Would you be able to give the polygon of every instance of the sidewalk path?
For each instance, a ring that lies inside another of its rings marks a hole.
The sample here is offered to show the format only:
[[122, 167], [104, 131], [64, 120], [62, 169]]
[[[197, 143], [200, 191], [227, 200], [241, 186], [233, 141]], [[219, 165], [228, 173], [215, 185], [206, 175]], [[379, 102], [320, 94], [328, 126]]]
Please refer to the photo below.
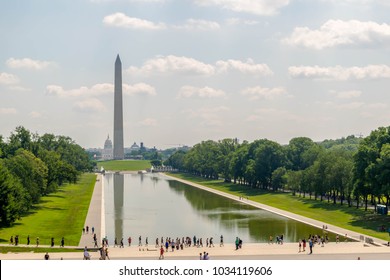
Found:
[[80, 249], [86, 246], [91, 249], [94, 245], [92, 230], [92, 227], [94, 227], [94, 231], [97, 236], [98, 246], [100, 246], [102, 238], [105, 234], [105, 230], [104, 225], [105, 225], [104, 218], [104, 194], [103, 190], [104, 184], [104, 178], [102, 174], [98, 174], [91, 199], [87, 216], [85, 222], [84, 227], [89, 227], [89, 233], [82, 234], [79, 244]]
[[[308, 255], [310, 249], [306, 248], [306, 252], [299, 252], [298, 247], [298, 243], [284, 243], [283, 245], [262, 243], [244, 243], [242, 249], [235, 250], [235, 244], [231, 243], [226, 243], [222, 248], [217, 244], [213, 248], [199, 247], [192, 247], [181, 250], [175, 250], [173, 253], [170, 248], [165, 254], [165, 259], [180, 260], [198, 260], [200, 253], [207, 252], [212, 260], [227, 260], [231, 259], [240, 260], [262, 259], [283, 260], [337, 260], [341, 259], [348, 260], [355, 260], [359, 257], [366, 260], [370, 259], [379, 260], [390, 260], [390, 247], [366, 246], [359, 242], [343, 242], [339, 243], [331, 242], [322, 247], [316, 244], [313, 249], [313, 255]], [[153, 246], [145, 247], [134, 246], [122, 248], [110, 246], [108, 249], [111, 260], [157, 260], [159, 255], [159, 250]], [[9, 253], [0, 255], [1, 260], [44, 260], [44, 253]], [[56, 253], [50, 253], [50, 260], [82, 260], [83, 256], [83, 251], [67, 253], [62, 252]], [[99, 260], [100, 254], [97, 250], [89, 250], [92, 260]]]

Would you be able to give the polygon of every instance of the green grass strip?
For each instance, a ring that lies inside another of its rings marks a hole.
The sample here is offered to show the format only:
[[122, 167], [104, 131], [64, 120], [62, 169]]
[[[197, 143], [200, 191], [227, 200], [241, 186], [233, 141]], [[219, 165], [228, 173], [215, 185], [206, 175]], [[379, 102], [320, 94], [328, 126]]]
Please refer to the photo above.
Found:
[[345, 205], [335, 204], [331, 202], [316, 200], [302, 197], [294, 196], [290, 193], [284, 192], [267, 192], [263, 190], [250, 188], [242, 185], [230, 183], [226, 183], [221, 180], [211, 180], [187, 174], [175, 173], [169, 175], [205, 186], [214, 189], [239, 196], [247, 197], [251, 200], [313, 219], [321, 221], [325, 224], [333, 225], [363, 234], [386, 240], [390, 240], [390, 234], [379, 230], [384, 224], [386, 231], [390, 226], [390, 216], [375, 214], [372, 210], [366, 211]]
[[114, 171], [135, 171], [144, 170], [152, 167], [151, 166], [150, 161], [146, 160], [113, 160], [111, 161], [101, 161], [97, 162], [97, 165], [99, 169], [99, 171], [102, 166], [105, 170]]
[[50, 245], [51, 239], [54, 236], [55, 247], [59, 247], [62, 236], [65, 240], [65, 246], [77, 246], [79, 242], [88, 210], [96, 179], [96, 174], [83, 174], [80, 179], [76, 184], [66, 184], [60, 187], [57, 192], [42, 198], [40, 203], [36, 205], [30, 212], [15, 223], [12, 227], [0, 229], [0, 243], [9, 243], [11, 236], [19, 235], [19, 244], [27, 244], [27, 236], [30, 235], [30, 246], [36, 245], [36, 238], [39, 236], [40, 244], [45, 245]]

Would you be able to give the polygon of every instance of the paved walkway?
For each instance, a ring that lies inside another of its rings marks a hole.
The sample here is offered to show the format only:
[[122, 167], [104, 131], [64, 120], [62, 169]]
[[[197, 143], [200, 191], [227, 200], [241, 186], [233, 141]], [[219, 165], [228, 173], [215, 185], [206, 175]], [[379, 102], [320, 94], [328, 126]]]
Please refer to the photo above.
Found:
[[[165, 259], [180, 260], [178, 259], [191, 260], [195, 260], [199, 259], [199, 254], [205, 252], [209, 253], [211, 259], [215, 259], [226, 260], [230, 259], [245, 260], [255, 259], [304, 260], [334, 260], [338, 259], [355, 260], [359, 257], [363, 259], [390, 260], [390, 247], [369, 246], [365, 246], [360, 242], [343, 242], [339, 243], [331, 242], [322, 247], [319, 244], [314, 246], [312, 255], [308, 254], [309, 248], [307, 247], [305, 252], [299, 252], [298, 243], [284, 243], [283, 245], [262, 243], [244, 243], [242, 249], [236, 250], [234, 243], [226, 244], [221, 248], [218, 243], [213, 248], [199, 247], [184, 248], [183, 250], [175, 250], [173, 253], [170, 248], [165, 254]], [[108, 251], [111, 260], [125, 260], [129, 259], [140, 260], [158, 260], [159, 252], [155, 246], [143, 247], [134, 246], [122, 248], [109, 246]], [[0, 254], [0, 260], [12, 260], [21, 259], [25, 260], [44, 259], [44, 253], [10, 253], [6, 254]], [[66, 260], [82, 260], [83, 256], [83, 251], [78, 252], [66, 253], [61, 252], [57, 253], [50, 253], [50, 259], [55, 260], [63, 259]], [[90, 249], [91, 260], [99, 260], [100, 254], [97, 250]]]
[[94, 229], [94, 233], [96, 233], [99, 247], [102, 239], [105, 235], [104, 206], [104, 177], [102, 174], [98, 174], [97, 177], [88, 212], [85, 223], [85, 229], [88, 225], [89, 229], [89, 233], [82, 234], [78, 247], [82, 248], [86, 247], [90, 248], [94, 246], [94, 243], [92, 231], [92, 226]]

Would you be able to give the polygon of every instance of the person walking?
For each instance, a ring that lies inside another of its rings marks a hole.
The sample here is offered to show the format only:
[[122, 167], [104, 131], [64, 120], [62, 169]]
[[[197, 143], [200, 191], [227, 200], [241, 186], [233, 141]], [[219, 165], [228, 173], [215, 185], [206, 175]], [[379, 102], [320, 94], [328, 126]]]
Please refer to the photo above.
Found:
[[163, 245], [161, 245], [160, 250], [160, 254], [159, 259], [161, 259], [159, 260], [164, 259], [164, 250]]
[[64, 247], [64, 237], [62, 237], [61, 242], [61, 243], [60, 247]]
[[30, 245], [30, 236], [28, 234], [27, 239], [27, 245]]
[[209, 244], [210, 249], [212, 247], [214, 247], [213, 241], [213, 237], [210, 237]]
[[224, 246], [223, 239], [223, 235], [221, 235], [220, 238], [220, 247]]
[[309, 239], [309, 245], [310, 253], [308, 254], [312, 254], [313, 253], [312, 249], [313, 247], [313, 243], [312, 239]]

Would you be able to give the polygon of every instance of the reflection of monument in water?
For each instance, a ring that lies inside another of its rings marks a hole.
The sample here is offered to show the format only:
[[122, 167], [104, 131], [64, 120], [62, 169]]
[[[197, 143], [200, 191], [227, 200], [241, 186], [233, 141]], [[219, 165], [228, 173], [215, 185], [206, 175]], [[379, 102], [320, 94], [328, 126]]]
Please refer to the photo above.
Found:
[[123, 217], [124, 195], [124, 175], [118, 173], [114, 173], [116, 174], [113, 174], [113, 179], [114, 201], [114, 207], [115, 231], [115, 235], [118, 239], [118, 244], [123, 236]]

